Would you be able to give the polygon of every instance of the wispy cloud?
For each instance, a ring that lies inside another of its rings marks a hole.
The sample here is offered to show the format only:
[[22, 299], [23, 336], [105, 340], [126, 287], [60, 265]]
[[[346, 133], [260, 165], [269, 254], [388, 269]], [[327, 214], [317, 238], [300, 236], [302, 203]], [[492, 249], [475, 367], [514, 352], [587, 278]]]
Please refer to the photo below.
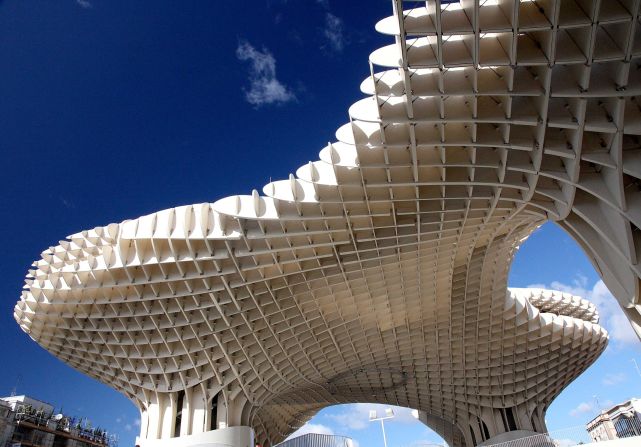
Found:
[[594, 408], [593, 404], [585, 402], [582, 402], [574, 408], [569, 412], [569, 416], [576, 417], [580, 415], [592, 412]]
[[596, 306], [600, 316], [600, 324], [608, 330], [611, 340], [619, 345], [637, 345], [639, 340], [614, 296], [609, 291], [602, 280], [597, 281], [590, 289], [587, 279], [583, 276], [578, 276], [571, 284], [567, 284], [557, 281], [552, 282], [549, 286], [541, 287], [541, 284], [532, 285], [528, 287], [536, 287], [547, 288], [573, 294], [584, 298], [591, 302]]
[[141, 424], [141, 422], [140, 418], [137, 418], [132, 421], [134, 422], [127, 422], [127, 418], [125, 416], [121, 416], [116, 418], [116, 423], [122, 426], [123, 431], [131, 432], [135, 428], [139, 428]]
[[334, 431], [330, 427], [320, 424], [307, 423], [301, 427], [289, 436], [287, 439], [290, 439], [301, 436], [306, 434], [313, 433], [329, 435], [334, 435]]
[[369, 414], [369, 410], [377, 410], [379, 414], [383, 413], [384, 409], [388, 408], [392, 408], [394, 412], [393, 422], [408, 423], [417, 423], [416, 419], [412, 414], [412, 410], [408, 408], [377, 404], [356, 403], [358, 404], [341, 405], [339, 412], [327, 414], [326, 417], [343, 429], [360, 430], [370, 427]]
[[342, 19], [341, 19], [330, 12], [326, 12], [325, 17], [325, 23], [322, 31], [328, 48], [336, 52], [342, 52], [344, 48], [346, 39], [345, 38], [344, 28]]
[[327, 417], [328, 418], [341, 427], [352, 430], [361, 430], [368, 427], [368, 414], [369, 408], [365, 408], [364, 404], [355, 404], [347, 406], [344, 410], [334, 414], [328, 414]]
[[343, 20], [339, 17], [332, 13], [329, 2], [329, 0], [316, 0], [316, 2], [321, 8], [325, 10], [324, 23], [321, 29], [323, 39], [323, 43], [320, 49], [328, 50], [339, 53], [343, 51], [347, 40]]
[[78, 5], [83, 8], [86, 9], [92, 8], [93, 6], [91, 2], [87, 0], [76, 0], [77, 5]]
[[575, 417], [586, 414], [598, 412], [605, 408], [610, 407], [614, 404], [611, 400], [607, 400], [599, 403], [598, 407], [593, 403], [587, 402], [583, 402], [579, 403], [576, 407], [572, 409], [569, 413], [570, 416]]
[[555, 439], [554, 441], [554, 445], [558, 447], [573, 447], [578, 445], [582, 443], [577, 441], [570, 438], [565, 438], [563, 439]]
[[236, 50], [236, 56], [241, 61], [249, 63], [249, 70], [248, 77], [250, 84], [250, 88], [245, 90], [245, 98], [251, 104], [257, 107], [267, 104], [281, 104], [296, 100], [295, 94], [286, 86], [277, 79], [276, 74], [276, 61], [273, 55], [265, 48], [259, 50], [246, 41], [241, 41]]
[[614, 386], [624, 382], [628, 379], [625, 373], [610, 373], [605, 375], [605, 376], [602, 380], [602, 384], [606, 386]]

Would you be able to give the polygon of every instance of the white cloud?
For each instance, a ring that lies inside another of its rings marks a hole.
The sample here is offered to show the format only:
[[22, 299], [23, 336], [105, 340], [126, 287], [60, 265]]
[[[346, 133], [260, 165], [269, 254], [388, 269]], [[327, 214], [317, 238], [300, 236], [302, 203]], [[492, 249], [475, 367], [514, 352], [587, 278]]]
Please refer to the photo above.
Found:
[[301, 427], [289, 436], [287, 439], [291, 439], [297, 437], [307, 434], [312, 433], [330, 435], [334, 435], [334, 431], [330, 427], [320, 424], [315, 424], [307, 423]]
[[605, 376], [602, 380], [602, 384], [608, 386], [612, 386], [617, 385], [625, 381], [626, 381], [627, 377], [625, 373], [610, 373], [605, 375]]
[[91, 7], [93, 6], [91, 2], [87, 0], [76, 0], [76, 3], [81, 7], [85, 9], [93, 8]]
[[558, 447], [573, 447], [579, 445], [579, 442], [576, 441], [572, 439], [566, 438], [568, 439], [555, 439], [554, 441], [554, 445]]
[[290, 102], [296, 99], [293, 92], [276, 78], [276, 61], [274, 57], [267, 49], [259, 50], [254, 47], [246, 41], [241, 41], [238, 46], [236, 52], [236, 56], [240, 61], [249, 62], [249, 71], [248, 75], [250, 83], [250, 88], [245, 91], [246, 100], [251, 104], [258, 107], [267, 104], [274, 104]]
[[368, 414], [369, 408], [364, 408], [362, 404], [352, 404], [347, 406], [341, 411], [334, 414], [328, 414], [326, 417], [330, 419], [335, 423], [341, 427], [353, 430], [361, 430], [367, 428], [369, 424]]
[[[585, 402], [580, 403], [568, 413], [570, 416], [575, 417], [582, 415], [591, 413], [594, 414], [613, 405], [613, 401], [609, 399], [602, 402], [596, 401], [595, 403]], [[598, 406], [594, 404], [598, 402]]]
[[408, 408], [378, 404], [358, 403], [356, 404], [349, 404], [336, 407], [339, 411], [325, 415], [341, 428], [353, 430], [361, 430], [372, 426], [369, 420], [369, 410], [376, 410], [381, 415], [386, 408], [392, 408], [394, 412], [394, 418], [388, 422], [413, 423], [418, 421], [411, 415], [412, 410]]
[[323, 30], [323, 35], [326, 39], [327, 45], [330, 49], [336, 52], [342, 52], [345, 45], [345, 39], [343, 23], [343, 20], [329, 12], [325, 13], [325, 24]]
[[323, 27], [321, 29], [322, 35], [324, 39], [324, 43], [321, 47], [321, 49], [334, 51], [339, 53], [343, 51], [347, 40], [345, 34], [343, 20], [331, 12], [329, 0], [316, 0], [316, 4], [320, 5], [321, 8], [325, 10], [325, 19]]
[[[135, 429], [133, 428], [139, 428], [141, 424], [141, 422], [140, 418], [136, 418], [133, 422], [127, 422], [122, 425], [122, 427], [125, 431], [129, 432], [133, 430]], [[119, 424], [123, 423], [127, 419], [123, 416], [116, 418], [116, 422]]]
[[586, 276], [579, 275], [570, 285], [557, 281], [552, 282], [548, 287], [540, 284], [528, 286], [529, 287], [547, 288], [573, 294], [586, 299], [594, 304], [597, 308], [600, 318], [600, 324], [608, 330], [611, 341], [615, 342], [620, 345], [638, 344], [639, 340], [631, 326], [627, 318], [621, 309], [616, 299], [607, 288], [602, 280], [597, 281], [592, 288], [589, 288]]
[[414, 441], [408, 446], [411, 447], [421, 447], [428, 446], [430, 447], [440, 445], [442, 444], [435, 444], [433, 440], [427, 439], [421, 439], [419, 440]]
[[617, 340], [623, 344], [639, 344], [639, 339], [630, 324], [627, 318], [619, 308], [617, 308], [617, 312], [609, 318], [609, 324], [608, 329], [612, 339]]
[[569, 412], [569, 416], [576, 417], [582, 414], [588, 413], [592, 412], [594, 408], [593, 404], [585, 402], [583, 402]]

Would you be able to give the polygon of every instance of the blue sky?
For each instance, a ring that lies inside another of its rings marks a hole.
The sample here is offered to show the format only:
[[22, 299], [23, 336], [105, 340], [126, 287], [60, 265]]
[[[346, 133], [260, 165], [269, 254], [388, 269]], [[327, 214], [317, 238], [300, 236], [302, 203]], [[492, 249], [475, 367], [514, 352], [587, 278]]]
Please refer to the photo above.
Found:
[[[316, 156], [338, 127], [348, 121], [347, 108], [362, 96], [357, 87], [368, 74], [368, 53], [390, 40], [373, 32], [374, 23], [391, 12], [390, 0], [351, 1], [265, 0], [227, 2], [210, 1], [50, 0], [0, 0], [0, 163], [2, 231], [0, 333], [0, 394], [9, 394], [13, 388], [62, 407], [67, 413], [89, 417], [93, 423], [119, 434], [122, 446], [133, 445], [139, 413], [125, 397], [64, 365], [32, 342], [14, 323], [11, 312], [27, 269], [40, 252], [70, 233], [184, 204], [213, 201], [228, 195], [259, 189], [271, 179], [283, 178]], [[550, 429], [583, 424], [596, 412], [595, 394], [602, 405], [641, 395], [641, 384], [630, 358], [641, 360], [641, 350], [598, 277], [574, 242], [551, 224], [532, 235], [519, 252], [510, 275], [511, 286], [538, 284], [574, 291], [596, 302], [613, 337], [607, 352], [554, 402], [547, 415]], [[312, 419], [313, 428], [352, 436], [362, 445], [382, 445], [380, 426], [367, 423], [367, 404], [328, 408]], [[439, 438], [411, 419], [407, 410], [398, 410], [398, 417], [386, 424], [391, 447]]]

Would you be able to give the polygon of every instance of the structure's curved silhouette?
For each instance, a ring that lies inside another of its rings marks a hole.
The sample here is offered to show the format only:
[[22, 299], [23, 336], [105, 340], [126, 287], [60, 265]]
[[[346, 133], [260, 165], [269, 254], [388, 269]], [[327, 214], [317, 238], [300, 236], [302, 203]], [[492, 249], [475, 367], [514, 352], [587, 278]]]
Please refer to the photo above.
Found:
[[261, 443], [277, 443], [324, 406], [341, 402], [383, 402], [420, 409], [422, 419], [454, 445], [471, 446], [501, 433], [518, 430], [544, 431], [544, 413], [554, 397], [598, 356], [608, 340], [592, 306], [578, 298], [541, 290], [506, 290], [508, 269], [517, 246], [542, 222], [554, 220], [578, 241], [640, 334], [639, 298], [641, 242], [641, 144], [641, 47], [640, 0], [553, 0], [486, 0], [442, 4], [431, 1], [403, 12], [403, 1], [395, 0], [393, 16], [378, 23], [377, 30], [394, 36], [396, 42], [371, 54], [372, 75], [361, 86], [368, 97], [350, 107], [350, 122], [337, 131], [337, 141], [322, 149], [319, 160], [299, 168], [296, 177], [268, 184], [263, 193], [225, 198], [213, 204], [185, 206], [76, 234], [45, 252], [30, 274], [14, 315], [25, 332], [60, 359], [127, 394], [142, 410], [141, 438], [154, 439], [201, 432], [222, 425], [252, 425]]

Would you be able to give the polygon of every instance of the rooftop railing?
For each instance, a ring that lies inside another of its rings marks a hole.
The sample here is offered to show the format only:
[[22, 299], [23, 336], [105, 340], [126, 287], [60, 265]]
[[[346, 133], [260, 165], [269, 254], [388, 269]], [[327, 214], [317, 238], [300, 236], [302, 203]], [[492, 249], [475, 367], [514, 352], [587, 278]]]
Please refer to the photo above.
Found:
[[593, 424], [589, 433], [584, 425], [534, 435], [504, 442], [489, 444], [485, 445], [489, 447], [571, 447], [617, 439], [639, 436], [639, 445], [641, 445], [641, 421], [635, 417], [628, 418], [620, 418], [614, 421], [608, 421], [607, 423]]
[[344, 436], [328, 435], [324, 434], [311, 433], [289, 439], [274, 447], [353, 447], [353, 443], [352, 439]]
[[75, 437], [83, 439], [96, 444], [101, 444], [108, 447], [117, 447], [117, 438], [106, 431], [99, 428], [93, 428], [82, 424], [82, 420], [80, 420], [60, 414], [55, 414], [36, 409], [28, 405], [26, 406], [19, 406], [13, 413], [13, 419], [17, 422], [25, 422], [54, 431], [66, 432]]

